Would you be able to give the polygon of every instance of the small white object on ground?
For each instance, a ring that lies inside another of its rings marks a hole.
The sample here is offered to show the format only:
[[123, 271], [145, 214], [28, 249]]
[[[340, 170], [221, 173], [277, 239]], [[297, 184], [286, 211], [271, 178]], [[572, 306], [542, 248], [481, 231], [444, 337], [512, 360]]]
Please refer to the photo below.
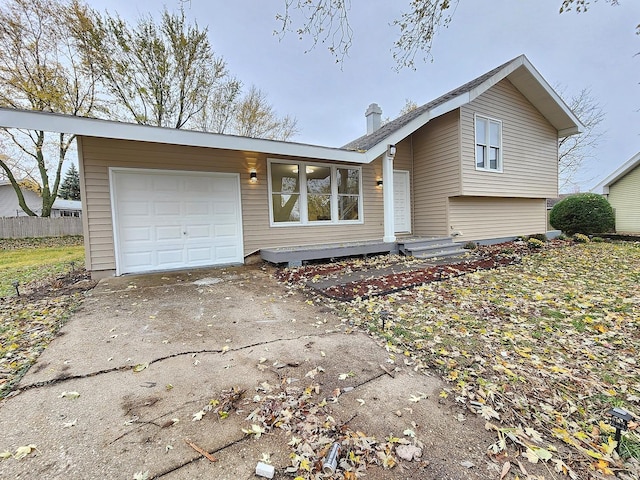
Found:
[[414, 445], [398, 445], [396, 448], [396, 453], [398, 456], [400, 458], [407, 461], [412, 461], [421, 458], [422, 454], [422, 449]]
[[275, 471], [274, 467], [265, 463], [259, 461], [256, 467], [256, 475], [270, 479], [274, 478]]

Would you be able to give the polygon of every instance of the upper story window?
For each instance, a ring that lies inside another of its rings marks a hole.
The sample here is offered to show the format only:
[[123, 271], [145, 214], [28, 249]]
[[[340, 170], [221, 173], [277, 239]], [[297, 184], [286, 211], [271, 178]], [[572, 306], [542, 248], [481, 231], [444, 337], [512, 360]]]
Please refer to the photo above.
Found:
[[312, 224], [327, 223], [361, 223], [362, 217], [361, 168], [343, 166], [312, 164], [301, 162], [269, 161], [270, 212], [272, 225]]
[[475, 135], [476, 151], [475, 155], [476, 163], [476, 169], [494, 171], [502, 171], [502, 122], [486, 117], [475, 115]]

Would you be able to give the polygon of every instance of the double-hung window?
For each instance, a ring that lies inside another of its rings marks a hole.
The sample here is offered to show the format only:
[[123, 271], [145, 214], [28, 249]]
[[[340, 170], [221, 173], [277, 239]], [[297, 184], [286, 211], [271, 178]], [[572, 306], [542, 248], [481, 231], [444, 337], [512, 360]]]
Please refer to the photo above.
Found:
[[476, 169], [480, 170], [497, 171], [502, 171], [502, 122], [482, 116], [475, 115], [475, 139], [476, 147], [475, 151]]
[[270, 191], [271, 201], [270, 205], [271, 225], [277, 225], [336, 223], [362, 223], [361, 167], [353, 167], [281, 161], [269, 161]]

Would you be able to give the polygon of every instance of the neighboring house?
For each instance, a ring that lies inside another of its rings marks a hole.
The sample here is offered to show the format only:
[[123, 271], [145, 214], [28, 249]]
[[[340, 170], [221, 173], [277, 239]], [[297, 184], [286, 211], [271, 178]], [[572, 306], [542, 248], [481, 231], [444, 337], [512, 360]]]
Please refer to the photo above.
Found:
[[[0, 181], [0, 217], [11, 217], [28, 216], [19, 205], [18, 198], [14, 189], [10, 182], [6, 181]], [[51, 217], [73, 216], [80, 217], [82, 208], [80, 201], [64, 200], [59, 198], [54, 201], [51, 212]], [[35, 213], [39, 215], [42, 209], [42, 198], [34, 191], [22, 188], [21, 190], [27, 206]]]
[[595, 193], [603, 194], [608, 200], [612, 206], [615, 212], [615, 228], [617, 233], [623, 233], [640, 234], [640, 151], [614, 172], [591, 190]]
[[403, 236], [457, 236], [461, 241], [495, 239], [546, 231], [546, 199], [558, 196], [558, 138], [578, 133], [582, 124], [525, 57], [520, 56], [455, 90], [381, 127], [381, 111], [374, 103], [367, 111], [368, 134], [341, 148], [336, 148], [138, 125], [30, 111], [0, 109], [0, 126], [26, 128], [77, 134], [88, 269], [96, 276], [244, 262], [245, 257], [266, 248], [374, 240], [390, 243]]

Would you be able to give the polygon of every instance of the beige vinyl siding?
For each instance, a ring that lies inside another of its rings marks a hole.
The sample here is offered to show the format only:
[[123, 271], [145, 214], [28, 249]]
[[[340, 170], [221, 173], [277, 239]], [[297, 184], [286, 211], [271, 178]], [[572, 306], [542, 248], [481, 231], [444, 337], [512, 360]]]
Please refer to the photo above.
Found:
[[[490, 196], [548, 198], [556, 198], [558, 194], [557, 132], [554, 128], [506, 78], [461, 109], [462, 159], [462, 195], [471, 196]], [[503, 172], [475, 170], [475, 151], [474, 114], [491, 118], [502, 122], [502, 150]]]
[[462, 233], [455, 241], [466, 241], [519, 236], [546, 232], [546, 199], [540, 199], [475, 197], [459, 197], [449, 199], [449, 212], [452, 229]]
[[615, 227], [617, 232], [624, 233], [640, 233], [640, 166], [638, 166], [614, 184], [609, 187], [609, 192], [608, 199], [615, 211]]
[[412, 137], [414, 157], [412, 190], [414, 202], [413, 215], [413, 233], [416, 235], [433, 236], [449, 234], [447, 211], [447, 200], [449, 196], [460, 194], [460, 154], [459, 111], [456, 110], [433, 120], [416, 132]]
[[[115, 270], [114, 242], [109, 183], [109, 167], [239, 173], [240, 177], [245, 256], [266, 247], [287, 246], [382, 238], [383, 232], [382, 192], [376, 188], [376, 171], [381, 171], [380, 160], [362, 167], [362, 179], [365, 223], [354, 225], [301, 226], [291, 227], [270, 227], [267, 169], [267, 155], [260, 153], [178, 146], [141, 142], [84, 137], [80, 140], [82, 164], [86, 193], [84, 200], [86, 224], [85, 243], [89, 243], [87, 259], [88, 268], [93, 271]], [[257, 172], [258, 181], [255, 185], [249, 182], [249, 171], [254, 168]], [[313, 161], [299, 158], [294, 160]]]

